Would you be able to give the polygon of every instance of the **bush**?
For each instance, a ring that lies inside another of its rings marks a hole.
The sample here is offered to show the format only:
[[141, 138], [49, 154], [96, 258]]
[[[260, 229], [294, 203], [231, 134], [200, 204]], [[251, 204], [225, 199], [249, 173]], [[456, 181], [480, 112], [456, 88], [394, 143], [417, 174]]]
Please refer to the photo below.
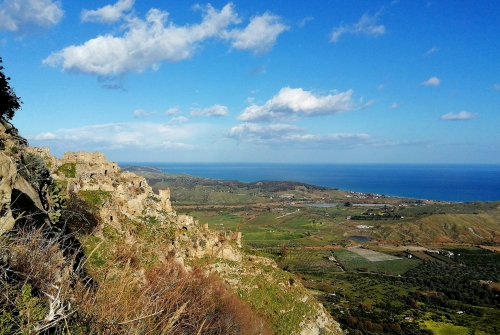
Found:
[[2, 61], [0, 57], [0, 116], [10, 121], [13, 118], [16, 111], [21, 108], [22, 103], [19, 97], [15, 94], [14, 89], [10, 87], [9, 83], [10, 77], [6, 77], [3, 71], [4, 67], [1, 65]]
[[61, 173], [67, 178], [75, 178], [76, 174], [76, 164], [74, 163], [66, 163], [59, 166], [57, 171]]
[[40, 191], [44, 185], [50, 183], [50, 173], [44, 161], [41, 156], [34, 154], [28, 154], [22, 158], [21, 162], [18, 167], [19, 172], [23, 178], [31, 184], [36, 190]]
[[[202, 267], [187, 273], [180, 264], [170, 260], [147, 269], [140, 268], [138, 258], [131, 246], [123, 245], [114, 253], [115, 259], [109, 260], [93, 270], [93, 278], [102, 278], [97, 282], [85, 276], [81, 269], [85, 264], [78, 261], [75, 252], [69, 252], [67, 236], [55, 235], [49, 230], [24, 229], [0, 238], [0, 307], [0, 334], [30, 334], [46, 332], [52, 334], [148, 334], [237, 334], [246, 335], [269, 334], [266, 321], [254, 313], [248, 304], [244, 302], [218, 278], [210, 275]], [[99, 248], [99, 243], [92, 252]]]

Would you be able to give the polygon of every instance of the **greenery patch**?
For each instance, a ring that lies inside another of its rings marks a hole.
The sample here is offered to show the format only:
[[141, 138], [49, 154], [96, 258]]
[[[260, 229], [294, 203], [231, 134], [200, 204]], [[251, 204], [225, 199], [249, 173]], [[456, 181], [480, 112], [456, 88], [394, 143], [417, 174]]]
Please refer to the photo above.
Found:
[[66, 163], [58, 167], [58, 172], [60, 173], [67, 178], [75, 178], [76, 174], [76, 164], [74, 163]]

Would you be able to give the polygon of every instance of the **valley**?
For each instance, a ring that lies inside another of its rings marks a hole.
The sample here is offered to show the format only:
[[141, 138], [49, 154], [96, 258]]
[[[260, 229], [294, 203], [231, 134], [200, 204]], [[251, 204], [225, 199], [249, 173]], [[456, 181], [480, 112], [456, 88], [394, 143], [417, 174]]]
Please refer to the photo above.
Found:
[[496, 334], [500, 332], [500, 279], [500, 202], [479, 202], [461, 203], [408, 199], [325, 188], [293, 182], [265, 182], [249, 183], [208, 179], [185, 175], [164, 174], [160, 170], [133, 168], [134, 173], [144, 176], [152, 187], [171, 187], [173, 206], [177, 212], [191, 215], [202, 224], [207, 224], [212, 229], [242, 232], [242, 243], [247, 252], [271, 258], [283, 269], [291, 273], [310, 289], [342, 326], [355, 334]]

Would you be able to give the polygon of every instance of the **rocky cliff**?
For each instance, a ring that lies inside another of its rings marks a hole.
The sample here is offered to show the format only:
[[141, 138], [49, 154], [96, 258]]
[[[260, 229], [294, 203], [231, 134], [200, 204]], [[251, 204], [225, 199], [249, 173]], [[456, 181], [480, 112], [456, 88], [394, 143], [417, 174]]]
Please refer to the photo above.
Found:
[[[0, 155], [0, 202], [2, 214], [0, 218], [0, 234], [13, 228], [20, 221], [70, 228], [80, 241], [89, 259], [86, 265], [90, 269], [98, 269], [102, 264], [125, 263], [139, 283], [148, 281], [146, 270], [156, 264], [176, 262], [188, 271], [203, 264], [204, 269], [220, 278], [250, 304], [255, 311], [269, 320], [275, 334], [342, 334], [338, 325], [293, 275], [280, 270], [268, 259], [247, 255], [241, 249], [241, 234], [227, 231], [214, 231], [200, 225], [190, 216], [176, 214], [171, 205], [169, 189], [160, 190], [155, 194], [144, 178], [129, 172], [122, 172], [116, 163], [108, 161], [102, 153], [69, 152], [60, 159], [52, 156], [47, 148], [28, 147], [9, 124], [4, 123], [0, 132], [0, 141], [3, 145]], [[66, 198], [63, 206], [60, 197]]]

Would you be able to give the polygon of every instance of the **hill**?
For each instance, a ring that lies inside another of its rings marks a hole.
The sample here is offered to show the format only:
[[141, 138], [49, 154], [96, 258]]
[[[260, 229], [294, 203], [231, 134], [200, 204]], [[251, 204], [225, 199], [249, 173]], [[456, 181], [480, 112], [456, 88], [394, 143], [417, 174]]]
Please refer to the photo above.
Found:
[[245, 203], [260, 203], [270, 202], [286, 195], [291, 196], [298, 201], [307, 201], [311, 199], [341, 199], [348, 194], [337, 189], [316, 186], [293, 181], [269, 181], [245, 182], [230, 180], [222, 180], [200, 177], [184, 174], [177, 174], [165, 173], [158, 169], [153, 167], [129, 166], [122, 167], [122, 171], [130, 171], [142, 176], [147, 180], [154, 190], [156, 190], [166, 187], [172, 188], [176, 190], [175, 195], [173, 195], [172, 200], [177, 206], [198, 205], [233, 205]]
[[9, 122], [1, 119], [0, 181], [2, 215], [0, 223], [0, 284], [2, 288], [0, 324], [0, 333], [71, 333], [102, 334], [106, 333], [137, 334], [152, 333], [187, 334], [342, 334], [339, 326], [324, 308], [294, 276], [278, 268], [274, 261], [246, 253], [241, 248], [241, 233], [227, 230], [212, 230], [188, 215], [177, 213], [171, 206], [169, 188], [153, 190], [144, 178], [131, 172], [121, 171], [116, 163], [107, 161], [102, 153], [68, 152], [60, 159], [52, 156], [46, 148], [30, 148]]

